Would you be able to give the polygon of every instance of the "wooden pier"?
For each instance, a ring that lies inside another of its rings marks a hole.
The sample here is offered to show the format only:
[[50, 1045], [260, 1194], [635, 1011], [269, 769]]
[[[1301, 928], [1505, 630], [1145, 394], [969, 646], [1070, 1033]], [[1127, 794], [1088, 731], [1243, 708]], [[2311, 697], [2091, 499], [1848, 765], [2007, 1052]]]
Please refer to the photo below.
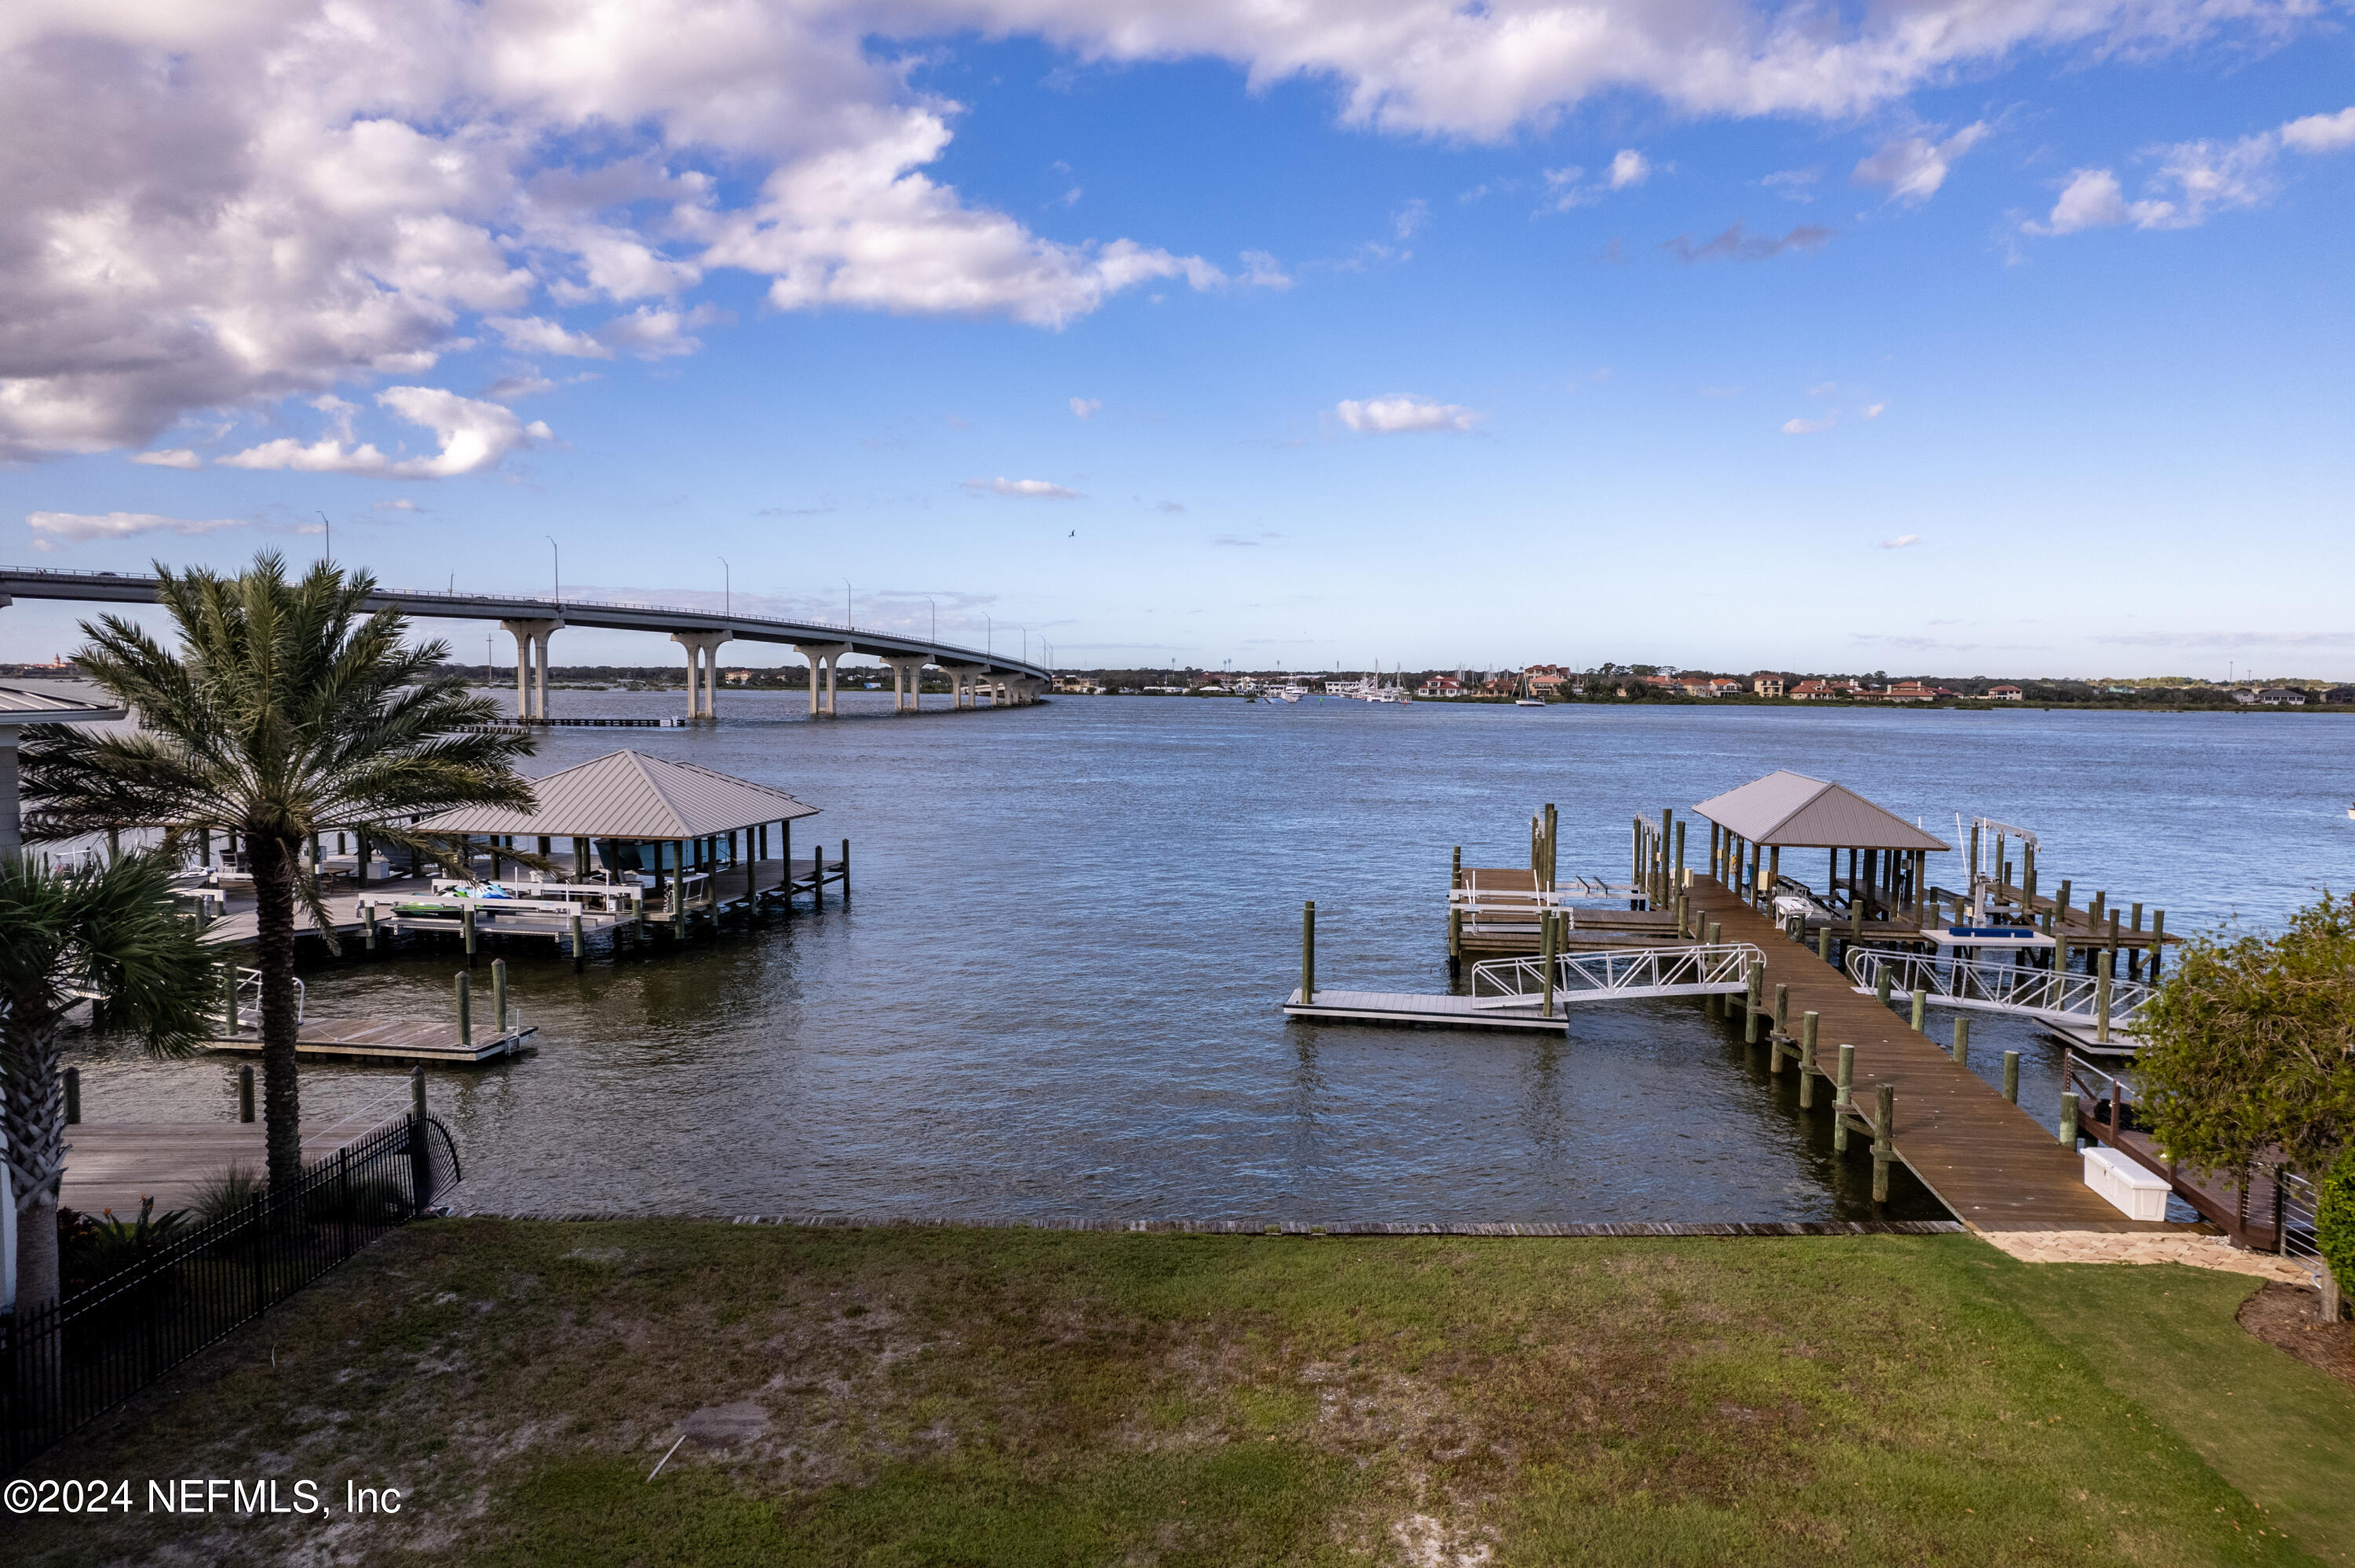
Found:
[[1350, 1022], [1563, 1033], [1567, 1020], [1560, 1007], [1551, 1016], [1544, 1016], [1538, 1006], [1510, 1009], [1476, 1008], [1470, 997], [1416, 993], [1395, 993], [1332, 990], [1319, 987], [1311, 1001], [1304, 1002], [1296, 987], [1283, 1006], [1287, 1017], [1335, 1022]]
[[[535, 1054], [538, 1026], [518, 1024], [505, 1030], [474, 1029], [470, 1044], [455, 1022], [358, 1018], [307, 1021], [301, 1024], [297, 1048], [298, 1057], [338, 1060], [362, 1065], [481, 1065], [507, 1055]], [[233, 1036], [226, 1034], [203, 1042], [200, 1048], [216, 1053], [258, 1054], [262, 1048], [257, 1029], [241, 1026]]]
[[[158, 1213], [186, 1206], [197, 1188], [238, 1164], [259, 1178], [267, 1167], [263, 1128], [260, 1122], [75, 1123], [66, 1129], [70, 1154], [61, 1183], [60, 1203], [78, 1212], [98, 1216], [111, 1208], [119, 1219], [135, 1219], [143, 1198], [155, 1197]], [[334, 1122], [306, 1121], [302, 1129], [304, 1160], [312, 1163], [362, 1138], [382, 1123], [347, 1118]]]
[[2180, 1226], [2129, 1220], [2083, 1183], [2081, 1156], [1897, 1014], [1851, 990], [1848, 977], [1797, 942], [1714, 878], [1695, 874], [1686, 895], [1694, 919], [1721, 926], [1725, 940], [1754, 942], [1765, 955], [1762, 1010], [1786, 986], [1786, 1021], [1794, 1031], [1806, 1012], [1818, 1017], [1818, 1071], [1826, 1075], [1839, 1044], [1854, 1045], [1853, 1096], [1866, 1101], [1883, 1083], [1893, 1087], [1895, 1153], [1956, 1217], [1977, 1230], [2163, 1231]]

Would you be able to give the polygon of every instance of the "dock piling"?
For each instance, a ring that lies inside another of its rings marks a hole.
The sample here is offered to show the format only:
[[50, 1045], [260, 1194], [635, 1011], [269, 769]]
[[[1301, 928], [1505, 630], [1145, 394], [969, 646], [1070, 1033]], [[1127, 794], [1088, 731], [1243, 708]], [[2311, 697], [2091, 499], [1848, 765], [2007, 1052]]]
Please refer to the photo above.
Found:
[[2113, 980], [2113, 953], [2105, 950], [2097, 955], [2094, 1011], [2095, 1010], [2096, 1044], [2107, 1044], [2111, 1038]]
[[569, 934], [572, 961], [576, 972], [581, 972], [584, 966], [584, 943], [581, 916], [576, 910], [569, 917]]
[[80, 1106], [80, 1075], [78, 1067], [69, 1066], [64, 1069], [62, 1074], [66, 1125], [80, 1125], [81, 1118]]
[[1774, 1033], [1788, 1038], [1788, 1021], [1789, 988], [1788, 983], [1777, 982], [1774, 987], [1773, 1017]]
[[238, 1090], [239, 1121], [247, 1125], [256, 1120], [255, 1077], [251, 1065], [240, 1065], [238, 1076]]
[[1885, 1009], [1891, 1005], [1892, 990], [1892, 972], [1887, 966], [1878, 968], [1876, 984], [1876, 993], [1879, 1003]]
[[1956, 1066], [1967, 1066], [1970, 1033], [1969, 1020], [1966, 1016], [1957, 1015], [1953, 1021], [1953, 1038], [1952, 1055]]
[[2018, 1105], [2020, 1055], [2019, 1050], [2008, 1050], [2003, 1053], [2002, 1090], [2005, 1099], [2013, 1105]]
[[478, 938], [476, 909], [470, 899], [462, 909], [461, 916], [464, 954], [468, 969], [474, 968], [477, 959]]
[[1926, 1006], [1927, 993], [1925, 988], [1916, 987], [1912, 991], [1911, 1027], [1917, 1033], [1923, 1033], [1926, 1021]]
[[2151, 982], [2157, 983], [2163, 952], [2164, 930], [2164, 909], [2156, 909], [2154, 915], [2150, 940], [2149, 971]]
[[506, 966], [504, 958], [493, 959], [492, 968], [495, 1035], [504, 1036], [509, 1030], [509, 1009]]
[[1895, 1160], [1893, 1142], [1893, 1085], [1883, 1084], [1878, 1086], [1873, 1122], [1874, 1135], [1871, 1152], [1873, 1162], [1872, 1202], [1884, 1204], [1888, 1200], [1890, 1166]]
[[362, 906], [364, 930], [364, 945], [367, 951], [374, 952], [378, 946], [378, 915], [375, 904], [371, 902]]
[[2073, 1150], [2077, 1147], [2079, 1128], [2080, 1102], [2078, 1093], [2068, 1090], [2062, 1095], [2062, 1117], [2058, 1138], [2061, 1144]]
[[1764, 980], [1764, 964], [1754, 961], [1749, 967], [1746, 991], [1744, 1044], [1755, 1044], [1757, 1041]]
[[1828, 925], [1818, 929], [1817, 954], [1820, 960], [1828, 965], [1831, 963], [1832, 929]]
[[1852, 1089], [1855, 1046], [1851, 1044], [1840, 1044], [1838, 1052], [1833, 1106], [1835, 1115], [1834, 1149], [1836, 1153], [1844, 1154], [1848, 1150], [1849, 1134], [1847, 1114], [1853, 1108]]
[[1802, 1108], [1812, 1108], [1814, 1096], [1814, 1079], [1817, 1071], [1817, 1050], [1818, 1033], [1818, 1014], [1812, 1010], [1803, 1013], [1801, 1022], [1799, 1062], [1799, 1104]]
[[1313, 1002], [1315, 994], [1315, 939], [1316, 905], [1312, 900], [1305, 902], [1302, 932], [1302, 962], [1301, 998], [1304, 1004]]
[[237, 1002], [237, 975], [235, 966], [224, 967], [222, 987], [227, 1036], [233, 1040], [240, 1031], [240, 1019]]
[[462, 969], [455, 975], [455, 1001], [460, 1044], [463, 1047], [471, 1048], [474, 1043], [471, 994], [471, 973]]

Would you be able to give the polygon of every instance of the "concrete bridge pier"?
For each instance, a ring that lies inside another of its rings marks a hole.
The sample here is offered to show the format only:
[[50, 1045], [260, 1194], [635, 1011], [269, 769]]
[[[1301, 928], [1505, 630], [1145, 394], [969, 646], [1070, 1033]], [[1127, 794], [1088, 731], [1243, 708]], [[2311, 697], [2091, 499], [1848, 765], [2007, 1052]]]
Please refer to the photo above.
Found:
[[515, 637], [517, 647], [517, 719], [520, 722], [545, 721], [548, 716], [547, 672], [549, 645], [553, 631], [566, 625], [561, 619], [512, 619], [500, 620], [501, 629]]
[[921, 683], [922, 668], [930, 662], [926, 655], [886, 656], [884, 662], [893, 670], [894, 683], [895, 712], [921, 711]]
[[[810, 715], [836, 716], [837, 673], [840, 656], [852, 651], [851, 644], [845, 642], [797, 643], [794, 647], [810, 662]], [[826, 674], [823, 705], [820, 697], [820, 666]]]
[[689, 661], [689, 719], [716, 720], [717, 650], [731, 638], [727, 631], [672, 632], [672, 640], [687, 651]]

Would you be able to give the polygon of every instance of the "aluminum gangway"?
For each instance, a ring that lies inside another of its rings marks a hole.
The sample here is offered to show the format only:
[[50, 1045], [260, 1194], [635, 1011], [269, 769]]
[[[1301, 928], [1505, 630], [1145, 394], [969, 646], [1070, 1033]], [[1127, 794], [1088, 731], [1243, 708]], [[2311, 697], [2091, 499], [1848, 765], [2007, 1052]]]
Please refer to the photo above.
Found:
[[[1721, 943], [1673, 947], [1644, 947], [1558, 955], [1550, 1000], [1557, 1006], [1616, 1001], [1744, 993], [1751, 981], [1753, 966], [1763, 966], [1764, 954], [1749, 943]], [[1540, 1005], [1547, 993], [1545, 960], [1536, 956], [1486, 960], [1471, 969], [1471, 1007], [1480, 1011]]]
[[2025, 966], [2004, 960], [1975, 959], [1857, 948], [1848, 955], [1847, 969], [1858, 992], [1878, 994], [1881, 976], [1888, 975], [1891, 995], [1909, 995], [1917, 989], [1940, 1005], [2011, 1013], [2091, 1030], [2100, 1026], [2106, 988], [2107, 1023], [2113, 1033], [2128, 1033], [2136, 1016], [2154, 993], [2154, 988], [2143, 982]]

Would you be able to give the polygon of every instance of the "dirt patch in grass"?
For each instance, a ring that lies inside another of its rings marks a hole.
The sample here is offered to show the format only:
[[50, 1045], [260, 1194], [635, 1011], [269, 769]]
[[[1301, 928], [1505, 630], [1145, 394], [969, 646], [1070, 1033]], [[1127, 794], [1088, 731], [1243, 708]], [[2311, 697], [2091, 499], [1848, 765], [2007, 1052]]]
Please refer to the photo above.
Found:
[[2355, 1324], [2343, 1320], [2326, 1324], [2320, 1318], [2318, 1291], [2276, 1280], [2249, 1297], [2237, 1314], [2239, 1324], [2255, 1337], [2355, 1389]]
[[[48, 1563], [272, 1560], [362, 1563], [2181, 1563], [2301, 1561], [2266, 1517], [2006, 1294], [2020, 1266], [1966, 1237], [1648, 1240], [1280, 1239], [906, 1229], [856, 1231], [645, 1223], [523, 1223], [474, 1219], [413, 1225], [43, 1459], [37, 1474], [308, 1478], [338, 1506], [321, 1518], [149, 1515], [34, 1520], [23, 1557]], [[345, 1512], [346, 1483], [401, 1491], [398, 1515]]]

